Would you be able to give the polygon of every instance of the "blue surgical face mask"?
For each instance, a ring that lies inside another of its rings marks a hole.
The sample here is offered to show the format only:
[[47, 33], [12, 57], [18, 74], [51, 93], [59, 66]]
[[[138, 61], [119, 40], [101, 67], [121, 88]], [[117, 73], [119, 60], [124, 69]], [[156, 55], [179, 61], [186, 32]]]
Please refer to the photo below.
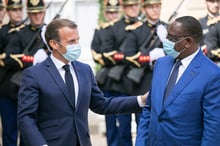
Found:
[[177, 58], [180, 54], [180, 53], [184, 51], [186, 49], [184, 49], [179, 52], [177, 52], [174, 48], [176, 43], [177, 43], [183, 40], [183, 39], [176, 42], [173, 42], [167, 39], [166, 38], [163, 42], [163, 47], [166, 54], [174, 58]]
[[66, 48], [66, 52], [67, 53], [63, 54], [64, 58], [71, 62], [72, 61], [74, 61], [79, 58], [79, 57], [81, 53], [81, 48], [80, 44], [74, 44], [72, 45], [67, 45]]
[[[72, 62], [70, 61], [74, 61], [79, 58], [79, 57], [81, 53], [81, 48], [80, 44], [71, 44], [73, 45], [68, 45], [64, 48], [66, 48], [66, 52], [67, 53], [63, 54], [59, 51], [61, 55], [62, 54], [64, 58], [69, 61]], [[64, 47], [60, 42], [56, 41], [57, 43]]]

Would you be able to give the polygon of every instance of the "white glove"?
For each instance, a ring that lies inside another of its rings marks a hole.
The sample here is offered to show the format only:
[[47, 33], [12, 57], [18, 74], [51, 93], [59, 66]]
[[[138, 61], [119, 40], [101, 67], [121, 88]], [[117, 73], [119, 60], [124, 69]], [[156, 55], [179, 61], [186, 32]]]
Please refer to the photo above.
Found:
[[153, 50], [149, 52], [150, 58], [150, 63], [151, 63], [161, 57], [165, 56], [165, 54], [163, 50], [163, 48], [157, 48], [153, 49]]
[[157, 34], [161, 42], [163, 42], [167, 35], [167, 30], [164, 25], [161, 24], [157, 26], [156, 31]]
[[34, 58], [33, 65], [37, 65], [36, 64], [41, 62], [45, 60], [48, 56], [44, 49], [40, 49], [34, 54]]

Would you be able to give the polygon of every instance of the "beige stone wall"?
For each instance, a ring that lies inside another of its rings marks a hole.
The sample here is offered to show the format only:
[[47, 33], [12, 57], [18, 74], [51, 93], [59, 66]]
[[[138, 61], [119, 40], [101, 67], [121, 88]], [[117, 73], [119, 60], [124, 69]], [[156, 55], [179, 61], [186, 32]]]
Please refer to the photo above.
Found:
[[[176, 17], [185, 16], [183, 15], [188, 15], [193, 16], [197, 18], [200, 18], [206, 15], [207, 11], [206, 9], [205, 0], [184, 0], [183, 4], [181, 6], [177, 12], [178, 13]], [[172, 13], [174, 12], [182, 0], [162, 0], [162, 6], [161, 19], [166, 22], [167, 22]]]

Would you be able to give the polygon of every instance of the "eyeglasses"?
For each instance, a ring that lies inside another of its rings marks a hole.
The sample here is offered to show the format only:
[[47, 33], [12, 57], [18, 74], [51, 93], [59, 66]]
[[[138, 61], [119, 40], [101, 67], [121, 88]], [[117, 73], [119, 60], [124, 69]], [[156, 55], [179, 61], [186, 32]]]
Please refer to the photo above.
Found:
[[185, 38], [190, 37], [188, 35], [178, 36], [176, 34], [176, 36], [168, 34], [166, 38], [171, 41], [173, 42], [177, 42], [182, 39]]

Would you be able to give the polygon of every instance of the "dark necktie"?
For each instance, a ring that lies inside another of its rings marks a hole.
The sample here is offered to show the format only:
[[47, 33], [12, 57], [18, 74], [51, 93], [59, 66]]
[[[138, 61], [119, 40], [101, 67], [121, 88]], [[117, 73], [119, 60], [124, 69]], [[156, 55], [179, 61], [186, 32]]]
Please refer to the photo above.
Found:
[[70, 71], [70, 67], [69, 69], [70, 66], [67, 64], [63, 66], [63, 67], [65, 71], [65, 80], [68, 90], [73, 101], [72, 101], [75, 108], [75, 93], [73, 80], [72, 75]]
[[165, 92], [164, 99], [165, 101], [167, 97], [170, 93], [173, 87], [175, 86], [178, 75], [179, 70], [179, 66], [182, 64], [180, 60], [177, 60], [170, 76], [167, 86]]

